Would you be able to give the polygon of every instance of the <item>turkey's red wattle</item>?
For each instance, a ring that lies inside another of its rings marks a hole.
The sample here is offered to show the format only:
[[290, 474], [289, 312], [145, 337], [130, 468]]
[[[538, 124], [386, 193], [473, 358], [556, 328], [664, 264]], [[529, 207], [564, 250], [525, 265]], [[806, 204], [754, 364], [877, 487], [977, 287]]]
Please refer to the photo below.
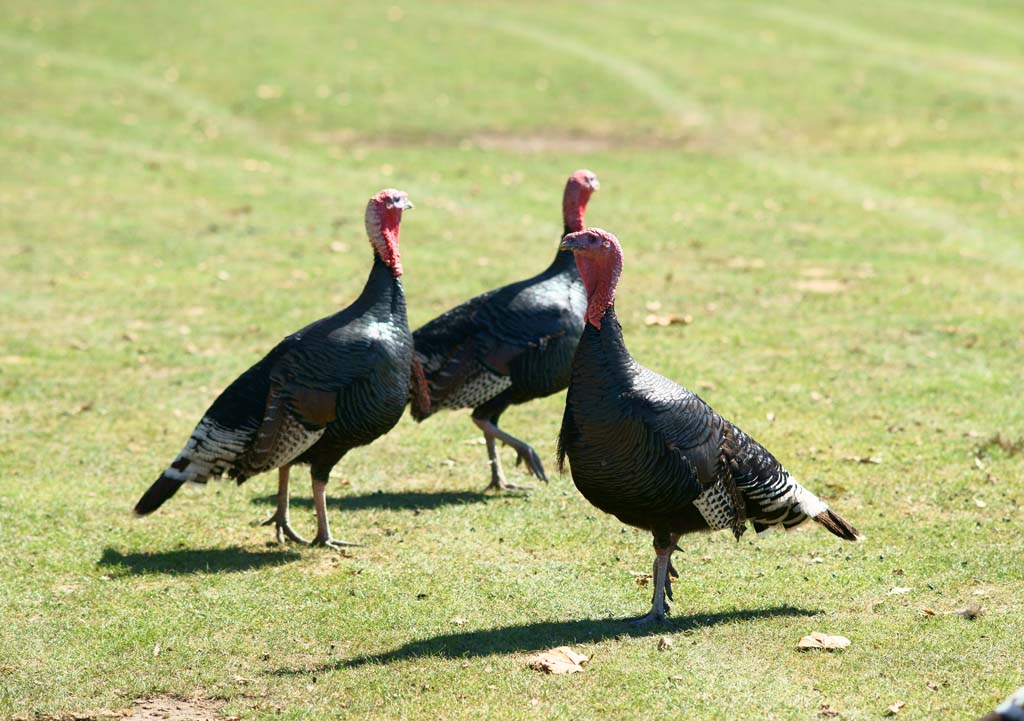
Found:
[[614, 302], [616, 288], [622, 268], [622, 251], [617, 245], [613, 245], [601, 254], [581, 253], [576, 254], [576, 262], [588, 296], [588, 306], [585, 315], [585, 321], [600, 330], [602, 319], [606, 311]]
[[388, 209], [382, 215], [380, 231], [383, 248], [380, 256], [392, 271], [394, 277], [400, 277], [403, 273], [399, 247], [399, 235], [402, 211], [397, 209]]

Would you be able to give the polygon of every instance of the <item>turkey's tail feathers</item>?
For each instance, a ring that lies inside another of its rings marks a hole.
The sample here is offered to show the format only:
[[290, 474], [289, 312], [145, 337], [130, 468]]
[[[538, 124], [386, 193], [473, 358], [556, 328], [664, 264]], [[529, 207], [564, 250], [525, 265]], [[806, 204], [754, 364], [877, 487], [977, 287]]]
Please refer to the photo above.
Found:
[[184, 483], [184, 479], [174, 479], [162, 474], [143, 495], [134, 508], [134, 512], [140, 516], [149, 514], [156, 510], [168, 499], [173, 496]]
[[823, 526], [833, 534], [845, 540], [857, 542], [865, 539], [857, 529], [846, 521], [840, 516], [830, 509], [829, 508], [814, 516], [814, 520]]

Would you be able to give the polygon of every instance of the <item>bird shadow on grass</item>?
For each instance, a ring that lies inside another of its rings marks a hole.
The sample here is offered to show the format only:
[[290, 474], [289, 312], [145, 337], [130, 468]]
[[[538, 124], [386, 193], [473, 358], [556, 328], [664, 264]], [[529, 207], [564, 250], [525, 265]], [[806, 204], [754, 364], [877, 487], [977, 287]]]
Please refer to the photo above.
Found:
[[[462, 505], [489, 501], [492, 497], [480, 492], [456, 491], [426, 492], [391, 492], [378, 491], [371, 493], [327, 498], [328, 507], [340, 511], [353, 511], [373, 509], [399, 511], [410, 510], [415, 511], [430, 510], [449, 505]], [[311, 509], [313, 505], [312, 498], [292, 496], [290, 506]], [[254, 497], [251, 503], [271, 506], [276, 504], [277, 498], [276, 494]]]
[[671, 617], [664, 623], [636, 627], [621, 619], [555, 621], [537, 622], [491, 629], [447, 634], [410, 642], [390, 651], [344, 659], [301, 669], [277, 669], [275, 675], [296, 675], [327, 672], [376, 664], [385, 664], [423, 657], [463, 659], [485, 656], [537, 651], [563, 645], [597, 642], [609, 638], [637, 637], [680, 632], [727, 623], [784, 617], [802, 617], [819, 615], [821, 611], [788, 606], [779, 606], [762, 609], [736, 610]]
[[106, 548], [97, 562], [98, 566], [106, 569], [114, 577], [134, 575], [159, 574], [181, 575], [203, 573], [208, 574], [238, 572], [270, 566], [281, 565], [302, 558], [298, 552], [286, 550], [255, 551], [233, 546], [224, 548], [193, 549], [189, 548], [170, 551], [123, 553], [111, 548]]

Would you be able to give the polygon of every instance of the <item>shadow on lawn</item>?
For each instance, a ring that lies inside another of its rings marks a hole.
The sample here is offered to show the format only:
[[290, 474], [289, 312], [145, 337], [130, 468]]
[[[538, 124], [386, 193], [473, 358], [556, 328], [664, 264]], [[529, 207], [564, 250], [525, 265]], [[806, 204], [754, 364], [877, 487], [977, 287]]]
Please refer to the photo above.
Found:
[[[328, 507], [340, 511], [351, 511], [375, 509], [388, 510], [429, 510], [448, 505], [459, 505], [489, 501], [491, 497], [480, 492], [457, 491], [425, 492], [391, 492], [377, 491], [373, 493], [328, 497]], [[293, 497], [289, 500], [292, 507], [312, 509], [313, 505], [311, 497]], [[277, 498], [276, 493], [251, 499], [253, 504], [275, 506]]]
[[621, 619], [558, 621], [530, 623], [493, 629], [448, 634], [411, 642], [390, 651], [322, 664], [311, 668], [276, 670], [275, 675], [302, 674], [324, 672], [373, 664], [385, 664], [420, 657], [465, 658], [543, 650], [562, 645], [597, 642], [608, 638], [625, 637], [637, 637], [678, 632], [726, 623], [772, 618], [814, 616], [822, 612], [787, 606], [781, 606], [763, 609], [735, 610], [675, 617], [665, 623], [636, 627]]
[[154, 574], [165, 574], [180, 575], [196, 573], [214, 573], [237, 572], [278, 565], [297, 560], [301, 557], [298, 553], [288, 550], [253, 551], [236, 546], [226, 548], [182, 549], [173, 551], [124, 553], [111, 548], [105, 548], [96, 565], [108, 568], [114, 576]]

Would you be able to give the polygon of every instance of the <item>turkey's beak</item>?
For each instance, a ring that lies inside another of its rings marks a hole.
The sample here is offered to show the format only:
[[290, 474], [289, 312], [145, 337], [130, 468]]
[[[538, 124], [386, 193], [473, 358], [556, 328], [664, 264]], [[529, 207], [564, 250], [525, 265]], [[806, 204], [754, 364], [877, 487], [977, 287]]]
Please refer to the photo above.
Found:
[[573, 251], [581, 246], [578, 243], [578, 239], [573, 237], [574, 233], [563, 238], [559, 246], [559, 251]]
[[399, 204], [394, 206], [402, 210], [410, 210], [415, 207], [409, 199], [405, 197]]

